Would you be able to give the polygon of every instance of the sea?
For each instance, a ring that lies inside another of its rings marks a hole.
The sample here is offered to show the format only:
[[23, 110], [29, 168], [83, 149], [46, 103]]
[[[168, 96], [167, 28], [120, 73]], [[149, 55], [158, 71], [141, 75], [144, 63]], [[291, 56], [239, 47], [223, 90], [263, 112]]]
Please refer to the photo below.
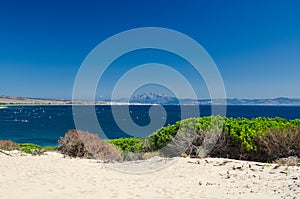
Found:
[[[72, 106], [66, 105], [60, 105], [56, 106], [10, 106], [0, 109], [0, 140], [11, 140], [20, 143], [34, 143], [43, 146], [53, 146], [58, 144], [58, 139], [63, 136], [70, 129], [76, 129], [72, 110]], [[256, 106], [252, 105], [246, 106], [235, 106], [226, 106], [226, 116], [236, 118], [241, 117], [250, 119], [257, 117], [280, 117], [288, 119], [300, 119], [300, 106]], [[93, 107], [95, 111], [98, 122], [107, 139], [112, 139], [124, 137], [129, 137], [134, 136], [119, 127], [112, 112], [112, 106], [108, 105], [98, 105]], [[157, 129], [167, 125], [172, 124], [181, 119], [189, 117], [195, 117], [195, 115], [186, 114], [182, 115], [182, 107], [175, 105], [167, 105], [161, 113], [156, 119], [163, 121]], [[151, 123], [151, 113], [149, 116], [150, 105], [130, 105], [127, 111], [132, 120], [137, 126], [144, 127]], [[192, 112], [199, 107], [200, 113], [198, 116], [207, 116], [212, 115], [211, 106], [207, 105], [196, 106], [190, 105], [184, 108], [186, 112]], [[124, 112], [124, 106], [120, 105], [113, 105], [114, 112]], [[141, 137], [146, 137], [153, 132], [140, 132]], [[83, 112], [86, 110], [90, 110], [90, 106], [81, 106], [80, 108]], [[125, 121], [125, 124], [132, 125], [131, 121]], [[88, 113], [84, 113], [88, 117]], [[80, 112], [75, 113], [80, 115]], [[79, 129], [82, 130], [89, 130], [87, 129]], [[98, 132], [91, 132], [96, 133], [101, 134]]]

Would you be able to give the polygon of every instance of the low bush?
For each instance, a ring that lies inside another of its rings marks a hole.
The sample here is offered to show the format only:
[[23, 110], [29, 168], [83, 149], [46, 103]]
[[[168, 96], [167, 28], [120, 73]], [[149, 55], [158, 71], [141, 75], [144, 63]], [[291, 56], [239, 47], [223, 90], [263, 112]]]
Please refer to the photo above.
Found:
[[119, 150], [123, 151], [132, 152], [139, 152], [139, 153], [144, 151], [144, 144], [143, 146], [144, 139], [140, 138], [130, 137], [132, 138], [123, 138], [107, 140], [107, 142], [108, 142], [116, 146]]
[[[147, 143], [147, 147], [144, 146], [145, 151], [155, 151], [167, 146], [168, 143], [173, 142], [175, 147], [187, 146], [185, 151], [181, 150], [186, 154], [195, 157], [202, 157], [203, 154], [215, 157], [222, 157], [238, 159], [261, 161], [273, 161], [278, 158], [292, 156], [296, 156], [300, 157], [300, 120], [288, 120], [281, 118], [255, 118], [250, 120], [243, 118], [223, 118], [219, 116], [209, 116], [211, 117], [191, 118], [180, 121], [173, 125], [169, 125], [160, 129], [146, 139], [143, 143]], [[211, 136], [218, 141], [207, 144], [203, 141]], [[214, 136], [215, 132], [221, 132], [221, 133]]]
[[[300, 120], [288, 120], [281, 118], [256, 118], [252, 119], [238, 118], [228, 118], [217, 116], [208, 116], [210, 117], [192, 118], [188, 118], [162, 128], [158, 130], [145, 139], [139, 138], [123, 138], [104, 141], [99, 139], [97, 135], [92, 134], [75, 130], [67, 132], [65, 137], [59, 140], [60, 145], [59, 150], [65, 154], [74, 157], [100, 157], [111, 156], [116, 157], [115, 159], [120, 160], [122, 155], [125, 160], [134, 160], [147, 158], [145, 154], [169, 156], [179, 156], [183, 154], [193, 157], [202, 157], [209, 156], [258, 161], [271, 162], [279, 158], [283, 158], [291, 156], [300, 157]], [[175, 152], [181, 150], [181, 154]]]
[[29, 143], [25, 143], [19, 144], [10, 140], [0, 140], [0, 149], [9, 151], [14, 150], [18, 150], [23, 152], [26, 153], [35, 155], [40, 154], [44, 151], [53, 151], [57, 149], [57, 146], [50, 146], [42, 147], [36, 144]]
[[148, 139], [138, 138], [132, 137], [130, 138], [123, 138], [108, 140], [106, 141], [116, 146], [120, 151], [124, 160], [128, 161], [141, 160], [148, 159], [154, 156], [158, 156], [162, 155], [157, 152], [148, 152], [149, 150], [149, 145], [148, 147], [149, 142]]
[[122, 159], [121, 153], [119, 152], [115, 146], [105, 141], [100, 139], [97, 134], [92, 134], [88, 132], [81, 131], [75, 130], [69, 130], [65, 135], [65, 136], [60, 138], [58, 141], [59, 145], [58, 150], [64, 154], [72, 157], [76, 157], [93, 158], [111, 161], [121, 161]]
[[14, 150], [16, 150], [18, 145], [17, 143], [10, 140], [0, 140], [0, 149], [9, 151]]
[[22, 143], [24, 144], [18, 144], [17, 149], [25, 153], [32, 154], [39, 154], [39, 152], [42, 148], [42, 147], [36, 144], [26, 143]]
[[172, 139], [177, 133], [181, 122], [176, 122], [175, 124], [171, 125], [169, 123], [169, 125], [158, 130], [154, 133], [150, 135], [145, 143], [146, 144], [145, 149], [147, 151], [155, 151], [162, 148], [172, 141]]
[[269, 133], [263, 137], [259, 135], [257, 141], [258, 149], [257, 151], [261, 154], [262, 157], [266, 156], [265, 157], [264, 159], [268, 159], [268, 161], [273, 161], [277, 159], [293, 156], [300, 157], [300, 128], [294, 127], [287, 127], [284, 129], [271, 129]]

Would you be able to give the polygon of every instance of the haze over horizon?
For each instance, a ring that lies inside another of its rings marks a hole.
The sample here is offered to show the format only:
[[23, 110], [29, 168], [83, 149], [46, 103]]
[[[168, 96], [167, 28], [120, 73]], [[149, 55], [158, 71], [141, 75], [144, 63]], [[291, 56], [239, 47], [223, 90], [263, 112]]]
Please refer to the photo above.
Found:
[[[71, 98], [67, 98], [43, 97], [37, 97], [19, 96], [12, 96], [2, 95], [1, 93], [0, 98], [11, 98], [9, 97], [18, 98], [32, 99], [51, 100], [64, 100], [68, 101], [73, 99]], [[225, 99], [232, 100], [236, 100], [234, 99], [241, 100], [260, 100], [281, 99], [300, 100], [300, 98], [295, 97], [291, 97], [279, 96], [278, 97], [270, 98], [228, 98], [228, 97]], [[211, 100], [211, 98], [199, 98], [195, 99], [189, 98], [177, 98], [176, 96], [172, 95], [167, 95], [164, 93], [152, 93], [150, 94], [153, 95], [161, 95], [166, 98], [174, 98], [184, 100]], [[132, 95], [130, 99], [126, 98], [119, 98], [115, 100], [128, 100], [133, 99], [137, 97], [149, 94], [151, 93], [138, 93], [139, 94]], [[115, 101], [110, 98], [98, 97], [97, 97], [96, 96], [95, 101]], [[224, 99], [222, 98], [214, 98], [217, 99]]]
[[[172, 29], [183, 33], [194, 39], [204, 47], [216, 64], [224, 81], [227, 98], [260, 99], [281, 97], [300, 98], [299, 80], [300, 68], [300, 2], [294, 0], [275, 2], [270, 0], [245, 2], [237, 1], [194, 1], [186, 2], [177, 0], [169, 1], [103, 1], [73, 2], [69, 0], [39, 2], [31, 0], [25, 2], [15, 0], [1, 3], [0, 10], [0, 22], [1, 26], [0, 39], [0, 95], [40, 98], [58, 98], [71, 99], [74, 81], [81, 64], [91, 50], [101, 42], [113, 35], [126, 30], [142, 27], [160, 27]], [[126, 54], [115, 61], [107, 71], [99, 84], [99, 89], [96, 96], [107, 98], [115, 82], [127, 71], [137, 65], [152, 62], [158, 62], [171, 66], [186, 76], [192, 82], [198, 86], [196, 91], [199, 98], [209, 98], [209, 93], [201, 76], [195, 74], [186, 61], [170, 53], [157, 50], [145, 50]], [[168, 88], [164, 88], [154, 85], [140, 88], [136, 93], [141, 93], [151, 91], [157, 93], [166, 93], [170, 95]], [[181, 88], [183, 95], [186, 88]]]

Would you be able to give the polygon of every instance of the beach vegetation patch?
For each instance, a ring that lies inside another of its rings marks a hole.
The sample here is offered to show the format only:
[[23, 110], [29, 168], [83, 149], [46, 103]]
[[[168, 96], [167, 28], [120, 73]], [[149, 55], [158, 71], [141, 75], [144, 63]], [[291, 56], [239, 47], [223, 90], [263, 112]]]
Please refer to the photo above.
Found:
[[129, 138], [123, 138], [107, 140], [107, 142], [108, 142], [116, 146], [119, 150], [123, 151], [134, 152], [143, 152], [143, 147], [144, 147], [143, 143], [144, 139], [140, 138], [131, 137]]
[[31, 154], [35, 154], [39, 153], [39, 152], [42, 148], [42, 147], [36, 144], [28, 143], [21, 143], [23, 144], [18, 144], [18, 145], [17, 149], [25, 153]]
[[114, 145], [100, 139], [98, 135], [83, 131], [75, 130], [69, 130], [64, 137], [61, 137], [58, 141], [59, 146], [58, 149], [62, 154], [72, 157], [92, 158], [101, 159], [107, 161], [121, 161], [122, 159], [121, 153], [119, 151]]
[[[58, 150], [64, 154], [73, 157], [78, 157], [95, 158], [98, 153], [98, 157], [112, 156], [119, 160], [134, 160], [143, 159], [154, 156], [167, 156], [162, 149], [170, 143], [176, 141], [183, 141], [185, 147], [182, 152], [185, 156], [196, 157], [203, 157], [207, 156], [267, 162], [272, 162], [278, 159], [293, 156], [300, 158], [300, 119], [289, 120], [278, 117], [274, 118], [260, 117], [251, 119], [241, 118], [229, 118], [218, 116], [207, 116], [209, 117], [188, 118], [166, 126], [159, 129], [146, 138], [139, 138], [133, 137], [108, 140], [100, 140], [97, 135], [75, 130], [71, 130], [67, 132], [64, 138], [60, 138]], [[213, 137], [216, 135], [217, 141], [212, 144], [204, 142], [209, 138]], [[203, 153], [203, 147], [211, 147]]]
[[142, 147], [148, 152], [158, 150], [170, 143], [178, 134], [194, 136], [189, 145], [184, 153], [193, 157], [199, 157], [198, 149], [202, 147], [203, 141], [207, 135], [217, 132], [221, 132], [217, 142], [211, 151], [207, 154], [208, 156], [250, 160], [261, 161], [273, 161], [279, 158], [291, 156], [295, 156], [300, 157], [300, 120], [287, 120], [279, 117], [273, 118], [262, 117], [250, 119], [242, 118], [223, 118], [219, 116], [211, 116], [207, 117], [190, 118], [179, 121], [172, 125], [169, 125], [158, 130], [148, 137], [143, 143], [147, 143], [147, 146]]
[[9, 151], [14, 150], [16, 150], [18, 145], [17, 143], [10, 140], [0, 140], [0, 149]]

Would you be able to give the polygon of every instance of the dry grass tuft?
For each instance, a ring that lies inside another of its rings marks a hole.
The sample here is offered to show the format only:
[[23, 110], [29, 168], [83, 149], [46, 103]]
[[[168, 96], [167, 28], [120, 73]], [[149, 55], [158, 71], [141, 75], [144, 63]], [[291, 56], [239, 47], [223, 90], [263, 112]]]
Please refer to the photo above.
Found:
[[280, 158], [274, 161], [273, 163], [281, 165], [290, 166], [300, 166], [300, 158], [293, 156], [291, 156], [287, 158]]

